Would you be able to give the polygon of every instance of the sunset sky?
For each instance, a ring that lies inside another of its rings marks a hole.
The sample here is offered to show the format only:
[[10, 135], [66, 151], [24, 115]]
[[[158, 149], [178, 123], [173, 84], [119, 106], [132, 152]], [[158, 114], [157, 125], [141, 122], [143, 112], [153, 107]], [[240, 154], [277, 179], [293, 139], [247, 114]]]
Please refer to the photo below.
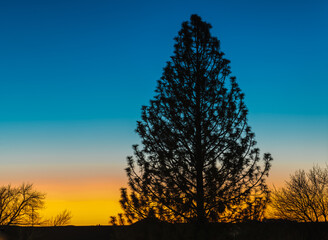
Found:
[[119, 212], [119, 188], [127, 185], [127, 179], [125, 175], [126, 157], [132, 154], [132, 145], [141, 142], [134, 130], [141, 114], [141, 106], [146, 105], [153, 96], [157, 81], [161, 76], [163, 67], [173, 53], [174, 38], [181, 27], [181, 22], [189, 20], [191, 14], [197, 14], [212, 25], [212, 34], [221, 40], [221, 49], [231, 61], [231, 69], [246, 97], [246, 104], [249, 110], [249, 120], [262, 153], [270, 152], [274, 158], [268, 184], [280, 186], [296, 169], [308, 169], [314, 164], [324, 166], [328, 161], [328, 3], [324, 0], [215, 1], [171, 0], [163, 1], [87, 0], [41, 0], [19, 1], [0, 1], [0, 185], [28, 183], [33, 183], [36, 189], [47, 194], [46, 207], [43, 212], [46, 218], [65, 209], [72, 210], [72, 225], [108, 224], [109, 216]]

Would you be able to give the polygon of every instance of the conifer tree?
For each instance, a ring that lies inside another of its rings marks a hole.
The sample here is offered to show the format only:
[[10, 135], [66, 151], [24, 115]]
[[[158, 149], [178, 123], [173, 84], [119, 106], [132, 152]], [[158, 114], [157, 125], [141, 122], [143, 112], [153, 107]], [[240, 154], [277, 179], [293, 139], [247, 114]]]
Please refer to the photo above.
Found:
[[236, 78], [230, 75], [230, 61], [224, 58], [224, 54], [220, 49], [220, 43], [218, 39], [210, 34], [211, 25], [201, 20], [200, 16], [192, 15], [189, 22], [184, 22], [176, 38], [175, 51], [167, 65], [155, 91], [156, 95], [150, 102], [149, 106], [142, 106], [142, 120], [138, 122], [136, 131], [142, 139], [142, 147], [134, 146], [134, 156], [127, 157], [128, 163], [126, 170], [128, 178], [129, 190], [122, 188], [120, 202], [126, 218], [130, 222], [148, 218], [157, 219], [170, 222], [231, 222], [242, 221], [246, 219], [259, 219], [267, 203], [269, 191], [265, 182], [270, 168], [271, 155], [267, 153], [261, 157], [254, 138], [254, 134], [247, 122], [247, 111], [244, 101], [244, 96], [236, 82]]

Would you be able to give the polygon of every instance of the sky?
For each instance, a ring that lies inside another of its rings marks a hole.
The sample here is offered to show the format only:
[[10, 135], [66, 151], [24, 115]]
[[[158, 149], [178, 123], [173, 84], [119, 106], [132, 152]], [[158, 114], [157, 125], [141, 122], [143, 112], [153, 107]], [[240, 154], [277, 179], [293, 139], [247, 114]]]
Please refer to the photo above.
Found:
[[274, 160], [268, 181], [270, 185], [281, 186], [293, 172], [299, 169], [310, 169], [315, 163], [324, 166], [328, 161], [328, 59], [328, 2], [323, 0], [303, 1], [280, 0], [256, 1], [221, 1], [207, 0], [203, 1], [183, 0], [179, 1], [76, 0], [0, 1], [0, 185], [28, 183], [34, 183], [34, 188], [47, 194], [46, 207], [42, 212], [47, 218], [65, 209], [72, 210], [72, 225], [108, 224], [109, 216], [119, 212], [119, 189], [127, 185], [127, 179], [125, 175], [126, 157], [132, 154], [132, 145], [141, 141], [135, 132], [136, 122], [141, 116], [141, 105], [147, 105], [153, 96], [157, 81], [161, 76], [165, 65], [173, 54], [174, 38], [181, 27], [181, 22], [189, 20], [191, 14], [197, 14], [213, 26], [211, 33], [221, 41], [221, 49], [231, 62], [232, 73], [246, 96], [245, 100], [249, 111], [249, 120], [262, 153], [269, 152], [273, 155]]

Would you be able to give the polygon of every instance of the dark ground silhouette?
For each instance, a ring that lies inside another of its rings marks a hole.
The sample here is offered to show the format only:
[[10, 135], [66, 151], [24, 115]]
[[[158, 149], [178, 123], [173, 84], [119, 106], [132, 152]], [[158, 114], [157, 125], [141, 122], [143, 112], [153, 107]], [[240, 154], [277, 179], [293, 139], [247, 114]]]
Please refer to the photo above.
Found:
[[246, 240], [250, 239], [255, 240], [313, 240], [323, 240], [328, 239], [328, 223], [311, 223], [277, 222], [270, 223], [254, 222], [242, 223], [238, 224], [224, 223], [209, 224], [205, 225], [202, 232], [204, 234], [198, 238], [196, 233], [197, 229], [195, 224], [183, 224], [147, 223], [135, 224], [128, 226], [87, 226], [83, 227], [79, 226], [53, 227], [17, 227], [13, 226], [1, 228], [1, 234], [6, 237], [0, 239], [11, 240], [89, 240], [150, 240], [154, 239], [159, 240], [185, 240], [201, 239], [218, 240]]

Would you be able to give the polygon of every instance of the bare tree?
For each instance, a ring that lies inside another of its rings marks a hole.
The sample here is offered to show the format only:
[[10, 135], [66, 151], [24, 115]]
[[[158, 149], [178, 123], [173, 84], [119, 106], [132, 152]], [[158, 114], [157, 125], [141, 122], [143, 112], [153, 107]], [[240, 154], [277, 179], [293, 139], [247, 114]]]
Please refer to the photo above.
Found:
[[11, 187], [11, 185], [5, 186], [0, 187], [0, 225], [37, 225], [40, 219], [39, 211], [44, 205], [45, 194], [39, 192], [34, 190], [32, 184], [23, 184], [18, 187]]
[[46, 225], [55, 226], [63, 226], [69, 224], [72, 218], [72, 215], [70, 211], [66, 209], [65, 210], [58, 214], [54, 217], [53, 217], [47, 221], [48, 224]]
[[273, 216], [277, 218], [303, 222], [327, 222], [328, 210], [328, 166], [325, 168], [320, 168], [319, 166], [315, 166], [307, 172], [300, 170], [290, 177], [290, 180], [286, 182], [286, 187], [284, 187], [279, 190], [275, 189], [272, 194], [272, 198]]

